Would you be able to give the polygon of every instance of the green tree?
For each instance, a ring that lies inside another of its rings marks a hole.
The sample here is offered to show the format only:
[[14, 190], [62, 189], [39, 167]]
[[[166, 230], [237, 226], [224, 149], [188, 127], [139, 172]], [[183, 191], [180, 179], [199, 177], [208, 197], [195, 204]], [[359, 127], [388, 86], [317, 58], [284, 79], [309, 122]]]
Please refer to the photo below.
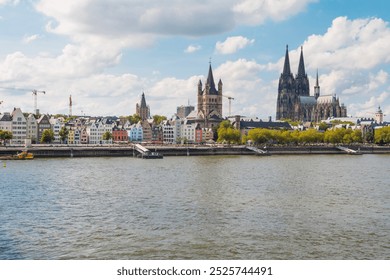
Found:
[[69, 133], [68, 129], [64, 126], [60, 129], [59, 134], [61, 141], [61, 143], [65, 142], [65, 141], [67, 138]]
[[326, 122], [321, 122], [318, 126], [319, 130], [324, 131], [326, 131], [328, 128], [328, 124], [324, 123]]
[[102, 139], [106, 141], [110, 141], [108, 140], [112, 139], [112, 133], [108, 131], [107, 131], [102, 135]]
[[166, 116], [158, 115], [154, 115], [153, 118], [154, 124], [159, 125], [162, 121], [167, 120], [167, 117]]
[[42, 134], [42, 136], [40, 140], [41, 143], [50, 143], [55, 139], [53, 130], [49, 129], [45, 129]]
[[379, 128], [381, 129], [376, 129], [374, 135], [374, 140], [376, 144], [389, 144], [390, 142], [390, 128], [388, 125], [387, 127]]
[[240, 131], [236, 129], [231, 125], [229, 120], [228, 122], [227, 120], [221, 122], [217, 131], [218, 137], [217, 142], [227, 142], [228, 144], [235, 143], [240, 143], [241, 139], [241, 135]]
[[13, 139], [11, 138], [13, 137], [12, 132], [4, 130], [0, 130], [0, 139], [4, 145], [6, 144], [7, 140]]
[[134, 124], [138, 123], [141, 119], [141, 118], [138, 114], [134, 114], [132, 115], [126, 116], [122, 116], [119, 118], [124, 118], [128, 120], [131, 123], [129, 124]]
[[270, 130], [266, 129], [257, 128], [249, 130], [248, 134], [248, 138], [253, 141], [253, 143], [257, 145], [261, 144], [268, 143], [271, 138], [271, 135]]
[[354, 143], [361, 143], [363, 142], [362, 131], [360, 130], [355, 129], [354, 131], [353, 129], [352, 135], [352, 139]]
[[309, 129], [299, 133], [299, 137], [298, 138], [300, 143], [318, 143], [323, 142], [323, 133], [319, 132], [315, 129]]

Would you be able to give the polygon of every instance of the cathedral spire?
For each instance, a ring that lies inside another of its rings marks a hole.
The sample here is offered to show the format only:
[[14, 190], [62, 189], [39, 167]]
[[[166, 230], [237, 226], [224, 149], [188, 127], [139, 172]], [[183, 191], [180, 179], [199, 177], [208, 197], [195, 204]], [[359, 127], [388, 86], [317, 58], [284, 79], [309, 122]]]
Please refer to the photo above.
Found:
[[304, 63], [303, 52], [303, 46], [301, 46], [301, 51], [299, 64], [298, 71], [298, 76], [304, 76], [306, 75]]
[[141, 106], [140, 104], [141, 108], [146, 108], [147, 107], [145, 97], [144, 91], [142, 94], [141, 101]]
[[317, 68], [316, 79], [316, 85], [314, 87], [314, 95], [317, 100], [320, 95], [319, 77], [318, 76], [318, 70]]
[[206, 83], [206, 88], [210, 89], [209, 90], [209, 94], [217, 94], [217, 91], [215, 85], [212, 69], [211, 64], [211, 62], [209, 66], [209, 70], [208, 77]]
[[286, 45], [286, 51], [284, 64], [283, 73], [282, 75], [289, 75], [291, 74], [291, 70], [290, 65], [288, 49], [288, 45]]

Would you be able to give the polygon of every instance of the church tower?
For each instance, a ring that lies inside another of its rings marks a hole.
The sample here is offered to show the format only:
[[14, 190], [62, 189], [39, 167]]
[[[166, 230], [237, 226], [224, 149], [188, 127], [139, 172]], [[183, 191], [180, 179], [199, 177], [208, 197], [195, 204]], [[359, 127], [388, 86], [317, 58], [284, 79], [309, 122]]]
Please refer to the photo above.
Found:
[[318, 71], [317, 69], [316, 80], [316, 85], [314, 87], [314, 94], [316, 101], [320, 95], [320, 91], [319, 80], [318, 75]]
[[203, 89], [202, 86], [203, 86], [201, 81], [198, 82], [198, 117], [204, 121], [204, 127], [210, 128], [219, 122], [222, 118], [222, 102], [223, 84], [220, 79], [218, 85], [218, 90], [217, 90], [214, 79], [211, 65], [210, 63], [207, 79]]
[[294, 105], [297, 99], [295, 82], [292, 72], [291, 74], [290, 62], [289, 58], [288, 45], [286, 47], [286, 51], [283, 71], [279, 79], [278, 94], [277, 103], [276, 118], [277, 120], [284, 119], [294, 119]]
[[299, 96], [310, 96], [310, 91], [309, 82], [305, 69], [303, 54], [303, 47], [301, 47], [300, 62], [299, 60], [298, 73], [295, 78], [296, 88], [296, 94]]
[[140, 119], [145, 120], [149, 118], [150, 118], [150, 109], [148, 105], [146, 104], [145, 95], [146, 94], [142, 93], [141, 102], [139, 105], [137, 102], [136, 107], [136, 114], [137, 114], [142, 118]]

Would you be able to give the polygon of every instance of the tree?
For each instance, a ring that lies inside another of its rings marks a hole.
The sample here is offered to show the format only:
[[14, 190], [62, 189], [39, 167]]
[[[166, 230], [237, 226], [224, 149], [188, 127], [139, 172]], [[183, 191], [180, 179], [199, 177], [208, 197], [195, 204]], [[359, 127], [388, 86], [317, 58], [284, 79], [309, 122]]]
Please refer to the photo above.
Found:
[[329, 128], [328, 127], [327, 123], [323, 122], [321, 122], [318, 126], [319, 130], [324, 131], [325, 131]]
[[60, 129], [59, 134], [61, 141], [62, 144], [67, 138], [69, 133], [68, 129], [64, 126]]
[[42, 134], [42, 136], [40, 140], [41, 143], [50, 143], [55, 139], [53, 130], [49, 129], [45, 129]]
[[138, 123], [141, 119], [141, 118], [138, 114], [135, 114], [127, 116], [123, 116], [119, 117], [122, 119], [123, 118], [127, 119], [130, 123], [130, 124], [134, 124]]
[[218, 135], [217, 143], [218, 142], [227, 142], [228, 144], [235, 143], [240, 143], [241, 135], [240, 131], [234, 128], [230, 123], [231, 122], [227, 120], [221, 122], [217, 131]]
[[155, 115], [154, 114], [153, 119], [154, 124], [159, 125], [163, 120], [167, 120], [167, 117], [165, 116], [159, 115]]
[[390, 143], [390, 128], [388, 125], [387, 127], [379, 128], [381, 129], [376, 129], [374, 135], [374, 140], [376, 144], [381, 144], [379, 145], [388, 144]]
[[4, 143], [2, 144], [6, 144], [6, 141], [12, 139], [13, 136], [12, 133], [13, 132], [0, 130], [0, 140]]
[[112, 139], [112, 133], [108, 131], [107, 131], [102, 135], [102, 139], [106, 141], [110, 141], [108, 140]]
[[354, 143], [361, 143], [363, 142], [362, 131], [360, 130], [355, 129], [354, 131], [353, 129], [352, 135], [352, 139]]
[[248, 138], [254, 142], [257, 145], [269, 142], [270, 138], [271, 140], [271, 135], [270, 130], [266, 129], [254, 128], [256, 129], [253, 129], [249, 130], [248, 134]]
[[299, 142], [302, 143], [318, 143], [323, 142], [323, 133], [319, 132], [315, 129], [309, 129], [299, 133]]

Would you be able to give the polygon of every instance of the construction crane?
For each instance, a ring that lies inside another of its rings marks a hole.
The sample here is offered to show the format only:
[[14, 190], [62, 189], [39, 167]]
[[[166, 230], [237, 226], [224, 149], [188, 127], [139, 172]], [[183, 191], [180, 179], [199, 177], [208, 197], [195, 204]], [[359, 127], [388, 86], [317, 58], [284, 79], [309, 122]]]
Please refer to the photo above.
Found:
[[72, 115], [72, 104], [73, 106], [72, 99], [72, 95], [70, 95], [69, 98], [69, 117], [73, 116]]
[[234, 100], [234, 98], [229, 96], [223, 95], [221, 95], [229, 100], [229, 116], [231, 116], [231, 100]]
[[32, 89], [32, 93], [34, 98], [34, 111], [37, 116], [39, 114], [39, 110], [37, 108], [37, 94], [39, 93], [43, 93], [43, 94], [47, 93], [45, 91], [33, 90]]

